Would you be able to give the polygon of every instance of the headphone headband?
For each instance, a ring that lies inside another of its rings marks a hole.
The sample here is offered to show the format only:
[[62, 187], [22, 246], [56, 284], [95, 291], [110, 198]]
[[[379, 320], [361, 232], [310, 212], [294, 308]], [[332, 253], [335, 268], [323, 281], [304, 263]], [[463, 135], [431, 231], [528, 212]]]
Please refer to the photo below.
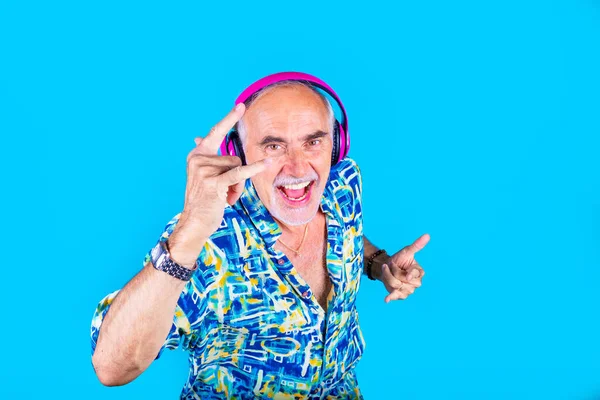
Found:
[[336, 93], [329, 85], [320, 79], [312, 75], [300, 72], [280, 72], [262, 78], [252, 84], [241, 93], [235, 101], [235, 105], [247, 101], [251, 96], [268, 86], [279, 82], [288, 80], [301, 81], [305, 81], [324, 90], [336, 100], [343, 114], [343, 121], [341, 121], [344, 130], [348, 135], [348, 125], [345, 107]]
[[[334, 149], [332, 165], [344, 158], [348, 153], [350, 146], [350, 138], [348, 128], [348, 121], [345, 107], [336, 93], [329, 85], [320, 79], [312, 75], [299, 72], [280, 72], [262, 78], [252, 84], [243, 91], [235, 101], [235, 105], [248, 101], [253, 95], [266, 87], [276, 83], [289, 80], [294, 81], [306, 82], [313, 86], [320, 88], [332, 97], [336, 101], [342, 112], [342, 119], [341, 123], [336, 120], [334, 132]], [[245, 158], [241, 146], [237, 132], [233, 131], [227, 135], [221, 146], [221, 155], [239, 155], [245, 165]]]

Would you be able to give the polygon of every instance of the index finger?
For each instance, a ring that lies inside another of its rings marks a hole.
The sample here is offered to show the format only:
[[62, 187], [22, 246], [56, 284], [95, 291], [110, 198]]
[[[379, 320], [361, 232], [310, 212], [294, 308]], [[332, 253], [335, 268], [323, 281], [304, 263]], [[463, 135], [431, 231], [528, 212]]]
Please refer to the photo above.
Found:
[[247, 179], [265, 170], [272, 162], [271, 158], [267, 158], [251, 164], [250, 165], [238, 166], [228, 171], [221, 175], [222, 182], [228, 187], [234, 185]]
[[414, 255], [414, 254], [423, 249], [428, 242], [429, 242], [430, 238], [429, 234], [426, 233], [420, 237], [412, 244], [407, 248], [408, 252]]
[[209, 133], [200, 144], [203, 154], [215, 154], [219, 148], [226, 135], [241, 118], [245, 111], [245, 107], [244, 103], [239, 103], [220, 121], [211, 129]]

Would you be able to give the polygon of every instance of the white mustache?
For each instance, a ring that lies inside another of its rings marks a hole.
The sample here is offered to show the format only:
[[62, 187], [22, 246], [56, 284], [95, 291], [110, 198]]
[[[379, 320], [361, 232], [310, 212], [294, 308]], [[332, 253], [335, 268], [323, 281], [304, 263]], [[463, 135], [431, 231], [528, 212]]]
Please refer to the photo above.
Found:
[[316, 181], [318, 178], [317, 174], [314, 171], [310, 173], [305, 177], [299, 177], [283, 176], [278, 176], [276, 177], [273, 185], [276, 187], [280, 186], [289, 185], [294, 185], [303, 183], [307, 182]]

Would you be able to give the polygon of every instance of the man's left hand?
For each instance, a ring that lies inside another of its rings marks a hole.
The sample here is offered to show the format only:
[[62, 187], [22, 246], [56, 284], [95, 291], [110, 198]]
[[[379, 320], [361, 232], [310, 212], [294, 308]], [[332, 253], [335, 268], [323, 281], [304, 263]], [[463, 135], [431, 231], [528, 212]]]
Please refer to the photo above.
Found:
[[381, 280], [389, 293], [385, 298], [385, 302], [388, 303], [393, 300], [406, 299], [416, 288], [421, 286], [422, 279], [425, 274], [424, 270], [417, 262], [414, 257], [417, 252], [424, 248], [430, 239], [429, 234], [425, 234], [420, 237], [412, 244], [405, 247], [388, 259], [382, 267]]

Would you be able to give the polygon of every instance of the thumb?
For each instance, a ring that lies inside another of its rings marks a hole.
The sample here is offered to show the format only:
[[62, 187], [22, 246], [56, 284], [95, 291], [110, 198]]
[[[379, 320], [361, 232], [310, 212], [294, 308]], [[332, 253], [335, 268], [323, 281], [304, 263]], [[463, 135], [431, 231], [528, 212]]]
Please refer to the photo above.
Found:
[[412, 255], [423, 249], [430, 239], [430, 235], [426, 233], [420, 237], [412, 244], [406, 247], [406, 252]]

